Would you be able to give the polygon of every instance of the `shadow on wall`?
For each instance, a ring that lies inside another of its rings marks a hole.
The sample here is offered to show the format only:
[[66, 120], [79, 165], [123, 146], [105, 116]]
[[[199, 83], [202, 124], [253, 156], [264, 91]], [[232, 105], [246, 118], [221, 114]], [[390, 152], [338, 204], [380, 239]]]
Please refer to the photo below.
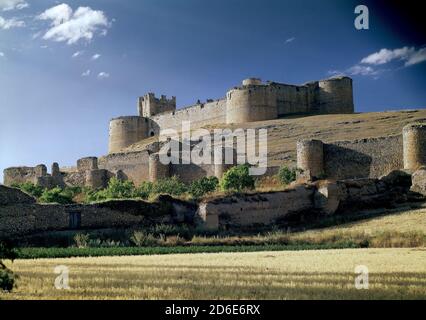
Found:
[[368, 178], [370, 175], [372, 161], [372, 157], [357, 151], [347, 148], [330, 144], [324, 144], [324, 167], [325, 174], [328, 178], [337, 179], [360, 178]]

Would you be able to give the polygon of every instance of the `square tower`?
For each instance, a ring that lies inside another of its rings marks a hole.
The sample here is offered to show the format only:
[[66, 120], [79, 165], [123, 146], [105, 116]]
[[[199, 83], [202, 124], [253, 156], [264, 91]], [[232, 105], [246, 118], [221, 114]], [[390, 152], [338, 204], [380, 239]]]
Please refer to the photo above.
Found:
[[149, 93], [138, 99], [138, 110], [139, 116], [144, 117], [151, 117], [157, 114], [168, 112], [172, 112], [176, 110], [176, 97], [172, 97], [171, 99], [167, 99], [166, 95], [161, 95], [161, 98], [156, 98], [154, 93]]

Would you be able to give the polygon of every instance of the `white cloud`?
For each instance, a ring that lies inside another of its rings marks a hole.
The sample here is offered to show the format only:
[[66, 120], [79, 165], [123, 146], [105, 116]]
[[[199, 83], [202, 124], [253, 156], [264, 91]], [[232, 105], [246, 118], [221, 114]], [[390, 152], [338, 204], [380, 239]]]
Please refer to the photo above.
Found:
[[102, 80], [102, 79], [106, 79], [110, 77], [110, 74], [105, 72], [100, 72], [97, 77]]
[[1, 58], [5, 57], [5, 54], [3, 52], [0, 52], [0, 57], [3, 57]]
[[94, 54], [91, 59], [94, 60], [96, 60], [100, 58], [102, 56], [99, 54]]
[[346, 70], [351, 75], [360, 75], [365, 76], [376, 75], [379, 73], [371, 67], [369, 66], [356, 65]]
[[87, 70], [84, 72], [83, 72], [81, 76], [83, 77], [87, 77], [90, 76], [91, 72], [90, 68], [89, 70]]
[[0, 29], [5, 29], [5, 30], [18, 27], [23, 27], [25, 26], [25, 22], [14, 18], [8, 19], [4, 19], [4, 18], [0, 16]]
[[0, 0], [0, 10], [6, 11], [15, 10], [20, 10], [28, 7], [29, 5], [26, 1], [22, 0]]
[[289, 43], [294, 41], [296, 38], [294, 37], [290, 37], [292, 38], [288, 38], [285, 42], [285, 43]]
[[376, 65], [380, 65], [388, 63], [392, 61], [397, 60], [404, 61], [404, 66], [410, 66], [415, 64], [420, 63], [426, 60], [426, 48], [417, 49], [414, 47], [410, 47], [406, 46], [404, 47], [391, 50], [385, 48], [366, 57], [361, 60], [362, 64]]
[[72, 58], [76, 58], [82, 55], [83, 53], [83, 51], [79, 51], [75, 52], [72, 56]]
[[413, 65], [426, 61], [426, 48], [421, 48], [423, 49], [420, 49], [410, 56], [406, 62], [405, 61], [405, 66], [409, 66]]
[[38, 16], [38, 19], [43, 20], [52, 20], [51, 27], [44, 35], [42, 39], [60, 42], [66, 42], [69, 44], [73, 44], [81, 40], [91, 41], [96, 34], [103, 34], [109, 25], [108, 19], [107, 18], [103, 11], [93, 10], [89, 7], [79, 7], [73, 12], [72, 8], [67, 4], [63, 3], [47, 10]]
[[58, 5], [48, 9], [38, 16], [38, 19], [43, 20], [52, 20], [52, 26], [58, 26], [63, 23], [69, 21], [71, 17], [73, 12], [72, 8], [68, 5], [64, 3], [59, 5]]

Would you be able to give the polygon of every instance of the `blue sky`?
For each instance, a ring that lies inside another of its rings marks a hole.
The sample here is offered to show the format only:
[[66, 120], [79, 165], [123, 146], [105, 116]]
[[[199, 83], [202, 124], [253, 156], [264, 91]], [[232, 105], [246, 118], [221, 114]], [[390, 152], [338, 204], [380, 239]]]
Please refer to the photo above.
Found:
[[300, 0], [296, 1], [208, 0], [92, 0], [63, 2], [46, 0], [0, 0], [0, 171], [9, 166], [47, 164], [57, 161], [62, 165], [74, 165], [77, 159], [84, 156], [100, 156], [107, 153], [108, 121], [115, 116], [136, 114], [136, 98], [148, 92], [177, 96], [178, 107], [192, 104], [196, 101], [222, 97], [228, 89], [240, 83], [242, 79], [253, 76], [285, 83], [302, 83], [343, 73], [353, 77], [356, 111], [363, 112], [410, 108], [422, 108], [426, 106], [425, 74], [426, 68], [426, 40], [408, 20], [399, 19], [398, 14], [374, 2], [362, 1], [370, 8], [370, 29], [361, 31], [354, 28], [354, 8], [360, 1], [336, 1]]

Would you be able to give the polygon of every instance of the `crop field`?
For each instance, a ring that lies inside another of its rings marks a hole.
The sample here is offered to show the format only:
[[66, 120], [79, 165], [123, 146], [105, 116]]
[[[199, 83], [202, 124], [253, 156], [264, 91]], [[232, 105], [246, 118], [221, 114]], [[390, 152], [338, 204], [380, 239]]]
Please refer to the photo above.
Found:
[[[6, 264], [19, 276], [16, 289], [11, 294], [0, 294], [0, 299], [426, 299], [426, 248], [401, 249], [391, 248], [389, 249], [358, 249], [291, 251], [273, 251], [242, 253], [206, 253], [115, 257], [21, 260]], [[69, 290], [56, 290], [54, 268], [60, 264], [69, 268]], [[369, 288], [360, 290], [355, 288], [355, 268], [360, 265], [367, 266], [369, 274]]]

